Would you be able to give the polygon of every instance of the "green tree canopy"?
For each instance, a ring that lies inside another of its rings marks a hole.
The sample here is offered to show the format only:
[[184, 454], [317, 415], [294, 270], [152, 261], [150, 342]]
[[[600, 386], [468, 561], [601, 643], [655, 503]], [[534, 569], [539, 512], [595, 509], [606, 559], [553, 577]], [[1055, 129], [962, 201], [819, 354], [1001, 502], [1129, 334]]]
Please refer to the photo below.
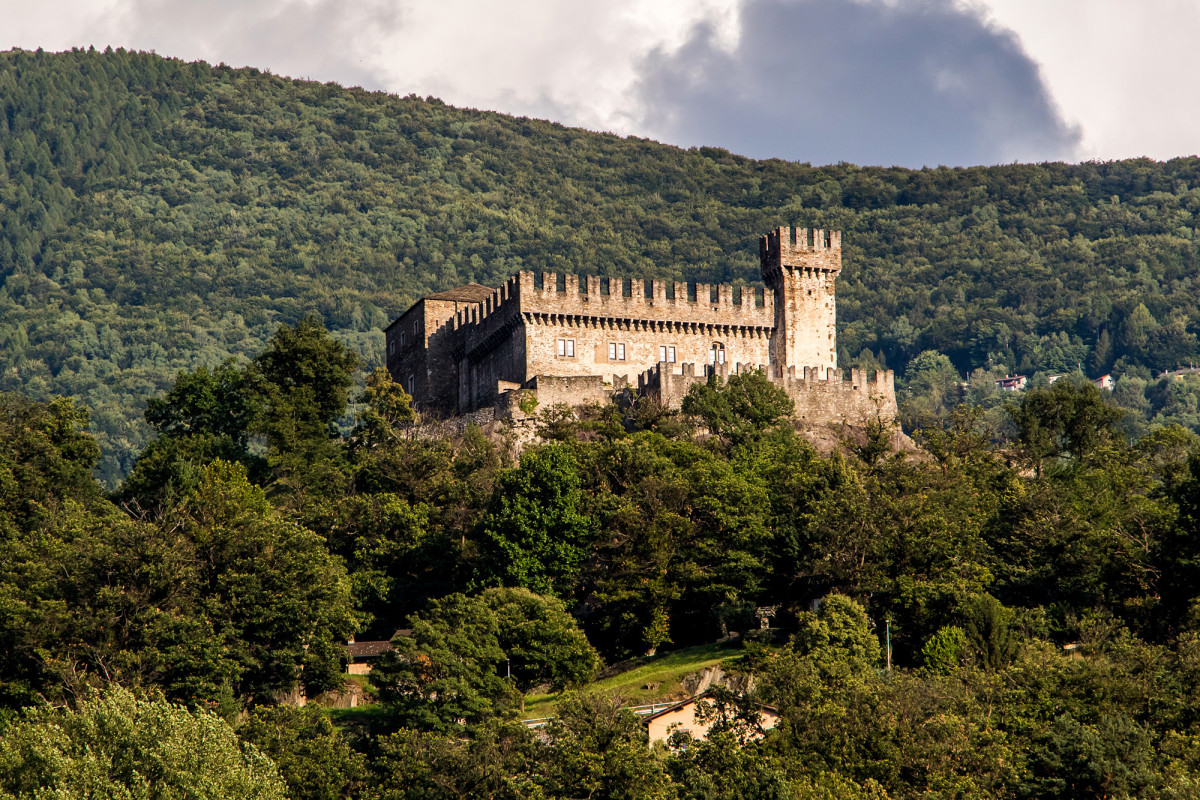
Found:
[[425, 613], [410, 617], [411, 634], [396, 637], [393, 641], [394, 649], [386, 653], [371, 673], [372, 682], [378, 689], [381, 699], [394, 713], [402, 725], [419, 729], [445, 732], [459, 730], [463, 724], [475, 726], [488, 718], [509, 715], [516, 709], [517, 691], [501, 674], [505, 653], [499, 642], [500, 627], [496, 614], [482, 599], [453, 594], [433, 602]]
[[75, 709], [35, 708], [0, 729], [0, 796], [17, 800], [41, 798], [72, 798], [99, 797], [119, 799], [156, 798], [163, 800], [284, 800], [288, 795], [273, 762], [253, 746], [243, 745], [227, 722], [208, 712], [188, 710], [159, 699], [143, 700], [128, 691], [116, 688], [82, 699]]
[[880, 659], [880, 646], [863, 606], [841, 594], [831, 594], [821, 599], [817, 611], [801, 613], [799, 629], [792, 643], [797, 652], [824, 666], [844, 665], [856, 672], [876, 667]]
[[535, 686], [547, 684], [553, 692], [589, 682], [600, 664], [599, 656], [561, 601], [554, 597], [540, 596], [522, 588], [489, 588], [482, 593], [481, 598], [495, 614], [498, 622], [498, 640], [506, 660], [506, 675], [509, 670], [521, 691], [528, 691]]
[[595, 523], [582, 513], [582, 493], [577, 461], [568, 446], [552, 442], [524, 452], [518, 468], [504, 471], [499, 475], [487, 513], [479, 525], [478, 538], [480, 553], [476, 579], [481, 586], [520, 586], [542, 594], [568, 597], [586, 556], [587, 548], [595, 534]]
[[1009, 412], [1017, 426], [1019, 440], [1028, 458], [1040, 473], [1044, 461], [1049, 458], [1068, 455], [1077, 460], [1083, 458], [1112, 436], [1114, 423], [1123, 416], [1123, 412], [1105, 400], [1096, 386], [1089, 382], [1063, 379], [1046, 388], [1036, 388], [1025, 391], [1018, 404], [1010, 405]]
[[758, 438], [790, 420], [794, 404], [784, 391], [771, 382], [764, 372], [760, 370], [731, 374], [726, 382], [715, 374], [704, 384], [692, 385], [682, 403], [682, 411], [699, 417], [713, 434], [728, 439], [735, 445]]

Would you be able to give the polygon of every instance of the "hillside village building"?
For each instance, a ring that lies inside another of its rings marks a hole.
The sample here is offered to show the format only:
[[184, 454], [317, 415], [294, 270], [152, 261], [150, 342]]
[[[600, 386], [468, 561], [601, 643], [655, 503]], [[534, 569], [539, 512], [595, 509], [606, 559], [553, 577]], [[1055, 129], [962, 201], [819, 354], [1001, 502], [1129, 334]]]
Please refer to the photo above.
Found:
[[388, 369], [424, 412], [463, 414], [533, 394], [540, 406], [604, 401], [626, 387], [676, 408], [691, 385], [716, 375], [761, 369], [795, 401], [797, 418], [814, 423], [864, 424], [871, 419], [893, 420], [897, 413], [892, 371], [838, 370], [836, 352], [835, 280], [841, 268], [841, 237], [838, 231], [779, 228], [760, 238], [762, 287], [676, 283], [521, 271], [496, 290], [473, 283], [421, 299], [385, 329]]

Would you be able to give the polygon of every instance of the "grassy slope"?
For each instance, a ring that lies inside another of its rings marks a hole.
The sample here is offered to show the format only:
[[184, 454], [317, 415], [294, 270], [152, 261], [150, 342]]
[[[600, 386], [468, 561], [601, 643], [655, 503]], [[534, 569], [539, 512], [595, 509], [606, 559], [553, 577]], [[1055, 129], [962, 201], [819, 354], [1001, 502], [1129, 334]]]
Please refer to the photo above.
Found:
[[[584, 691], [597, 692], [620, 697], [629, 705], [641, 705], [662, 701], [680, 699], [688, 694], [682, 684], [686, 677], [716, 665], [734, 665], [744, 657], [742, 651], [726, 644], [707, 644], [675, 651], [652, 657], [641, 657], [630, 662], [630, 668], [620, 673], [594, 682], [585, 687]], [[379, 704], [369, 704], [353, 709], [329, 709], [331, 718], [340, 726], [368, 725], [383, 712]], [[561, 694], [531, 694], [527, 697], [522, 718], [536, 719], [554, 715]], [[347, 676], [347, 680], [358, 683], [370, 691], [369, 681], [363, 676]]]
[[[724, 644], [708, 644], [666, 653], [658, 656], [635, 659], [631, 669], [588, 685], [585, 690], [619, 696], [629, 705], [642, 705], [659, 701], [680, 699], [687, 694], [681, 683], [688, 676], [713, 666], [735, 664], [744, 657], [741, 651]], [[553, 715], [560, 694], [531, 695], [526, 698], [524, 718], [535, 719]]]

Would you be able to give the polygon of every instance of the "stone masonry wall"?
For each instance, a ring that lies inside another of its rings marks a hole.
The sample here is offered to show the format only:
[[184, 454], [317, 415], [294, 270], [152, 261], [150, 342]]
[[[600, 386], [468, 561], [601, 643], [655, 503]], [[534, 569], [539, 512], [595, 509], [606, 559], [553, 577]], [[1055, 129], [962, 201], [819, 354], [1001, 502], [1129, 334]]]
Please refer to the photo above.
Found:
[[[769, 329], [724, 325], [654, 322], [529, 313], [524, 330], [528, 375], [604, 376], [606, 380], [613, 375], [628, 376], [629, 380], [674, 352], [674, 363], [687, 362], [705, 364], [712, 360], [714, 343], [720, 347], [726, 361], [766, 362], [769, 354]], [[566, 344], [565, 350], [575, 355], [558, 355], [560, 339]], [[614, 349], [618, 358], [609, 358]]]
[[[579, 276], [565, 275], [561, 292], [557, 275], [544, 273], [540, 289], [534, 272], [522, 272], [512, 277], [485, 302], [459, 312], [451, 323], [461, 341], [457, 358], [459, 411], [468, 411], [494, 401], [499, 381], [523, 384], [535, 376], [601, 376], [606, 383], [614, 374], [630, 379], [658, 362], [663, 354], [660, 347], [674, 348], [675, 362], [707, 363], [713, 359], [713, 345], [718, 345], [725, 361], [767, 363], [774, 316], [774, 297], [768, 290], [760, 297], [749, 287], [736, 298], [732, 286], [697, 284], [690, 300], [688, 284], [674, 283], [674, 298], [668, 298], [664, 282], [611, 281], [612, 295], [601, 291], [601, 278], [587, 277], [581, 284], [588, 290], [581, 294]], [[570, 345], [559, 356], [559, 339]]]
[[456, 314], [451, 323], [457, 339], [455, 355], [458, 365], [458, 409], [460, 413], [474, 410], [493, 402], [497, 395], [499, 381], [521, 384], [529, 377], [526, 368], [524, 325], [520, 310], [520, 282], [514, 276], [483, 302], [469, 306]]
[[[823, 370], [814, 367], [801, 369], [765, 370], [771, 381], [785, 391], [795, 404], [795, 419], [812, 423], [843, 423], [860, 427], [873, 420], [892, 421], [898, 414], [894, 389], [894, 375], [892, 371], [878, 371], [869, 375], [866, 370], [856, 369], [845, 371], [839, 369]], [[705, 382], [713, 372], [726, 381], [731, 374], [761, 370], [758, 364], [730, 364], [699, 368], [692, 364], [683, 364], [679, 373], [666, 369], [666, 365], [660, 364], [638, 376], [637, 386], [640, 394], [653, 399], [670, 408], [678, 408], [691, 385]]]

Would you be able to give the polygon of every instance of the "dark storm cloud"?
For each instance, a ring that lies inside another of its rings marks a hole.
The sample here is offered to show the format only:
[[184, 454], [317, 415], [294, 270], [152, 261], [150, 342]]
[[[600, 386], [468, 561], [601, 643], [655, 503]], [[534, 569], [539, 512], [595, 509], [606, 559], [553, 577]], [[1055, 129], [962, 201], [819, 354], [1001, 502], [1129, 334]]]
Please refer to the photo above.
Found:
[[656, 51], [642, 62], [639, 92], [645, 127], [667, 141], [684, 145], [718, 145], [752, 157], [778, 157], [820, 164], [838, 162], [912, 166], [992, 164], [1013, 161], [1071, 159], [1080, 134], [1063, 122], [1050, 100], [1035, 66], [1011, 34], [988, 25], [977, 13], [947, 0], [889, 3], [872, 0], [747, 0], [743, 8], [739, 43], [731, 53], [721, 49], [711, 28], [698, 26], [681, 49], [671, 52]]
[[188, 59], [221, 60], [233, 66], [253, 66], [296, 77], [305, 77], [374, 89], [382, 88], [383, 81], [374, 68], [373, 52], [378, 36], [395, 29], [401, 22], [394, 3], [381, 0], [165, 0], [134, 0], [119, 23], [121, 36], [130, 46]]

